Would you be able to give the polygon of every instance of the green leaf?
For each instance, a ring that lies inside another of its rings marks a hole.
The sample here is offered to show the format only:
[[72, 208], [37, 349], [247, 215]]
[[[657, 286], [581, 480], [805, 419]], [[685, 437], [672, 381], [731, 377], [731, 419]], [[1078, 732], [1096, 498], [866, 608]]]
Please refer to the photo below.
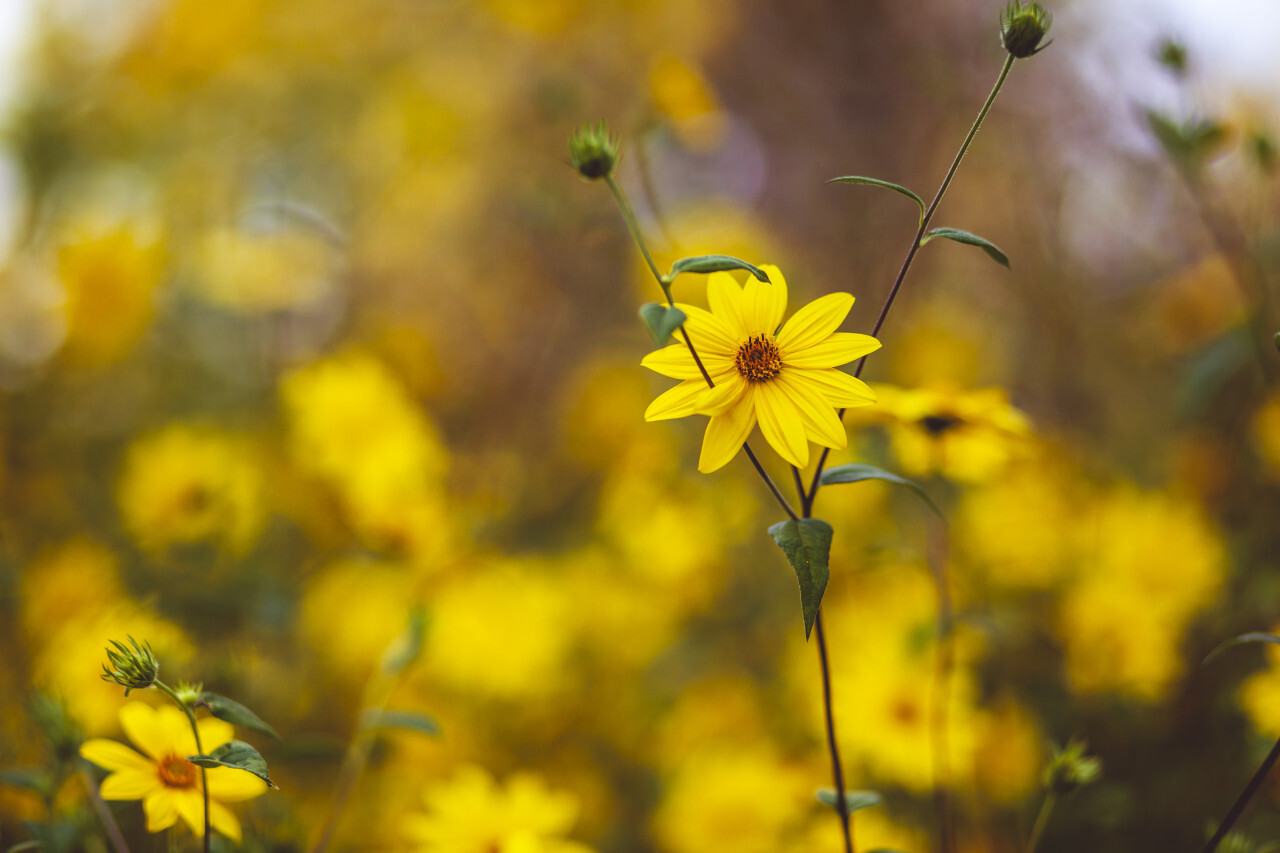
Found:
[[938, 228], [930, 231], [921, 241], [921, 246], [938, 237], [949, 239], [963, 244], [976, 246], [982, 249], [994, 261], [1008, 269], [1010, 264], [1006, 254], [988, 240], [963, 230], [948, 228]]
[[1146, 116], [1150, 130], [1173, 161], [1184, 167], [1195, 167], [1208, 158], [1228, 140], [1228, 133], [1224, 124], [1210, 119], [1192, 119], [1180, 124], [1153, 110], [1148, 110]]
[[[847, 812], [851, 814], [857, 811], [879, 805], [883, 801], [883, 797], [877, 792], [868, 790], [845, 790], [845, 799]], [[824, 787], [817, 790], [816, 797], [819, 802], [834, 809], [837, 805], [837, 793], [834, 788]]]
[[872, 185], [888, 189], [910, 198], [918, 205], [922, 218], [926, 208], [926, 205], [922, 198], [912, 191], [900, 185], [878, 179], [861, 176], [843, 176], [828, 180], [827, 183], [846, 183]]
[[819, 519], [808, 518], [797, 520], [787, 520], [771, 526], [769, 532], [782, 551], [798, 577], [807, 640], [811, 632], [829, 579], [829, 554], [833, 532], [832, 526]]
[[419, 712], [404, 710], [389, 710], [367, 709], [362, 715], [362, 728], [399, 728], [414, 731], [431, 736], [440, 736], [442, 732], [439, 723], [429, 715]]
[[229, 698], [210, 692], [202, 692], [196, 704], [205, 706], [217, 718], [237, 726], [265, 734], [279, 741], [279, 736], [273, 728], [245, 706]]
[[768, 276], [764, 271], [753, 265], [734, 257], [725, 255], [707, 255], [682, 258], [674, 263], [670, 273], [663, 277], [665, 282], [669, 284], [681, 273], [694, 273], [703, 274], [720, 271], [741, 270], [746, 270], [761, 282], [770, 283]]
[[680, 309], [657, 303], [647, 303], [640, 308], [640, 316], [648, 327], [657, 345], [664, 346], [669, 338], [687, 319], [685, 314]]
[[50, 774], [41, 768], [5, 768], [0, 770], [0, 785], [7, 785], [32, 791], [44, 796], [52, 794], [53, 780]]
[[941, 510], [921, 487], [915, 483], [885, 470], [865, 464], [846, 464], [827, 469], [823, 472], [820, 481], [823, 485], [829, 485], [858, 482], [876, 479], [910, 487], [945, 524], [946, 519]]
[[6, 853], [21, 853], [21, 851], [36, 850], [46, 846], [46, 842], [41, 840], [32, 840], [23, 842], [7, 848]]
[[419, 658], [424, 644], [428, 622], [426, 610], [422, 605], [415, 605], [408, 614], [408, 623], [403, 633], [387, 648], [381, 663], [382, 671], [389, 676], [397, 675]]
[[1266, 643], [1280, 645], [1280, 636], [1264, 632], [1250, 632], [1235, 637], [1222, 642], [1207, 655], [1202, 663], [1208, 663], [1227, 649], [1239, 645], [1249, 643]]
[[233, 740], [218, 747], [206, 755], [191, 756], [186, 759], [197, 766], [206, 768], [227, 767], [251, 773], [264, 781], [272, 789], [278, 788], [270, 778], [266, 762], [257, 750], [250, 745], [241, 741]]

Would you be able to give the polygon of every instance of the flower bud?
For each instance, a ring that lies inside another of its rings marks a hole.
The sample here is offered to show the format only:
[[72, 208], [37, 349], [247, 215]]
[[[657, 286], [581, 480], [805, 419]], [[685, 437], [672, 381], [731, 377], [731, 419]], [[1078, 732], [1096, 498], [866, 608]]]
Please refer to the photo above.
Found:
[[1014, 0], [1005, 7], [1000, 17], [1001, 38], [1004, 47], [1011, 56], [1018, 59], [1024, 59], [1037, 53], [1045, 47], [1041, 42], [1051, 27], [1053, 17], [1041, 6], [1036, 1], [1024, 6], [1021, 0]]
[[125, 687], [126, 697], [132, 689], [144, 689], [152, 686], [158, 674], [159, 664], [149, 644], [140, 644], [129, 635], [130, 648], [115, 640], [110, 641], [115, 651], [107, 647], [106, 652], [110, 666], [104, 664], [101, 679]]
[[1096, 781], [1101, 776], [1101, 761], [1097, 757], [1085, 755], [1086, 746], [1084, 742], [1072, 739], [1062, 748], [1053, 745], [1053, 753], [1044, 771], [1043, 782], [1049, 793], [1056, 795], [1067, 794], [1079, 787]]
[[594, 125], [587, 124], [578, 129], [570, 138], [569, 145], [571, 158], [570, 163], [585, 179], [598, 180], [608, 177], [612, 172], [619, 158], [619, 140], [610, 134], [605, 124], [602, 120]]

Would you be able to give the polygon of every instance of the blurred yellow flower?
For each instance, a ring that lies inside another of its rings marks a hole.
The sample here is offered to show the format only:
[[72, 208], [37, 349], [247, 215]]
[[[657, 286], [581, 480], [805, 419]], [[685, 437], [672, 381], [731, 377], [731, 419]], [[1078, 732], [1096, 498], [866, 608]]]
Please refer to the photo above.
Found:
[[1263, 462], [1262, 469], [1272, 481], [1280, 478], [1280, 392], [1269, 397], [1254, 416], [1251, 424], [1250, 431], [1253, 448]]
[[776, 266], [765, 265], [771, 283], [765, 284], [750, 276], [743, 288], [727, 273], [712, 273], [707, 279], [711, 312], [684, 303], [677, 306], [688, 316], [684, 327], [715, 387], [709, 387], [683, 341], [647, 355], [641, 364], [659, 374], [684, 381], [655, 399], [644, 415], [649, 421], [703, 414], [711, 416], [698, 466], [705, 474], [719, 469], [735, 456], [758, 421], [765, 439], [788, 463], [801, 468], [808, 464], [810, 440], [830, 448], [844, 448], [848, 436], [834, 409], [867, 405], [875, 401], [875, 394], [861, 381], [834, 368], [877, 350], [880, 342], [867, 335], [836, 332], [855, 300], [850, 294], [832, 293], [804, 306], [779, 330], [787, 300], [787, 283]]
[[350, 559], [335, 562], [308, 579], [299, 607], [297, 627], [301, 641], [335, 674], [358, 684], [365, 680], [393, 641], [404, 632], [409, 610], [417, 600], [411, 576], [403, 566], [366, 559]]
[[[1241, 683], [1237, 696], [1238, 702], [1256, 731], [1268, 737], [1280, 737], [1280, 646], [1268, 644], [1264, 646], [1268, 666], [1263, 670], [1252, 674]], [[1279, 624], [1270, 629], [1273, 634], [1280, 630]]]
[[266, 231], [219, 229], [206, 234], [198, 249], [199, 269], [194, 279], [194, 286], [199, 294], [210, 302], [228, 310], [244, 314], [254, 314], [306, 308], [329, 296], [335, 289], [335, 262], [333, 250], [316, 236], [297, 230], [277, 229]]
[[[101, 783], [101, 796], [108, 800], [142, 800], [149, 832], [158, 832], [172, 827], [180, 816], [198, 838], [204, 835], [203, 788], [200, 769], [185, 758], [199, 754], [187, 717], [176, 708], [168, 705], [155, 708], [137, 701], [125, 704], [120, 710], [120, 724], [129, 738], [145, 755], [111, 739], [90, 739], [81, 746], [81, 756], [111, 772]], [[206, 770], [211, 828], [239, 842], [241, 835], [240, 822], [224, 803], [243, 801], [260, 795], [268, 789], [262, 780], [248, 772], [227, 768], [213, 768]], [[206, 753], [233, 739], [234, 731], [232, 725], [214, 718], [199, 719], [200, 743]]]
[[127, 528], [144, 549], [160, 552], [174, 545], [204, 542], [219, 544], [234, 553], [245, 553], [257, 539], [265, 520], [262, 471], [244, 439], [207, 427], [178, 423], [136, 439], [127, 451], [116, 497]]
[[961, 482], [982, 482], [994, 476], [1025, 447], [1031, 432], [1029, 423], [1022, 412], [1010, 405], [1003, 389], [992, 388], [963, 392], [949, 385], [911, 390], [877, 384], [874, 390], [880, 399], [876, 412], [889, 418], [892, 449], [903, 470], [912, 475], [941, 475]]
[[542, 779], [530, 773], [518, 773], [509, 778], [505, 786], [500, 786], [489, 772], [477, 766], [469, 765], [457, 770], [452, 779], [430, 786], [425, 793], [426, 814], [410, 815], [404, 822], [405, 834], [420, 853], [590, 853], [591, 847], [564, 838], [577, 820], [580, 805], [571, 793], [551, 790]]

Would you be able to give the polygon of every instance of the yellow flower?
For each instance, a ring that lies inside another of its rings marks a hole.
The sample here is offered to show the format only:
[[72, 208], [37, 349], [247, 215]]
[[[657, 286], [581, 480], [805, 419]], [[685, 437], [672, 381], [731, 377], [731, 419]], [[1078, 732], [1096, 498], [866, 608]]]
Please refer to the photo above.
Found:
[[[90, 739], [81, 746], [81, 756], [111, 772], [101, 785], [102, 798], [109, 800], [142, 800], [149, 832], [157, 832], [169, 828], [181, 816], [196, 835], [202, 837], [204, 830], [203, 795], [200, 769], [185, 758], [197, 754], [196, 741], [185, 714], [170, 705], [154, 708], [141, 702], [129, 702], [120, 709], [120, 722], [127, 736], [144, 751], [145, 755], [115, 741], [104, 739]], [[241, 836], [240, 822], [223, 803], [241, 801], [261, 795], [268, 788], [262, 780], [246, 772], [229, 768], [207, 769], [211, 827], [238, 842]], [[213, 718], [198, 720], [201, 744], [207, 752], [232, 739], [233, 729], [230, 724]]]
[[426, 793], [427, 815], [412, 815], [406, 822], [406, 833], [422, 853], [591, 853], [590, 848], [561, 837], [571, 829], [577, 818], [579, 806], [572, 794], [550, 790], [539, 777], [526, 773], [513, 775], [503, 789], [487, 771], [477, 766], [465, 766], [458, 771], [452, 780], [432, 786]]
[[867, 335], [836, 332], [855, 300], [849, 293], [833, 293], [805, 305], [779, 330], [787, 300], [786, 280], [775, 266], [763, 266], [772, 283], [766, 285], [751, 277], [743, 288], [728, 273], [713, 273], [708, 279], [709, 312], [691, 305], [677, 305], [687, 316], [684, 327], [715, 387], [709, 387], [684, 342], [651, 353], [641, 363], [657, 373], [684, 381], [655, 399], [644, 415], [650, 421], [700, 414], [711, 415], [698, 466], [703, 473], [715, 471], [734, 457], [758, 421], [766, 441], [790, 464], [803, 468], [809, 461], [809, 440], [837, 450], [846, 446], [847, 436], [834, 408], [868, 405], [876, 396], [866, 384], [834, 368], [879, 349], [879, 341]]

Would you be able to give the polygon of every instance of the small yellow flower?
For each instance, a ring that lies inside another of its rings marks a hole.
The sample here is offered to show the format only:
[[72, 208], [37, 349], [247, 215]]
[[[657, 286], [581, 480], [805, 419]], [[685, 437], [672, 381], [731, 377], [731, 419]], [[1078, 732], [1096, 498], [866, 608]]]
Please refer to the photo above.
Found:
[[834, 449], [846, 447], [847, 434], [834, 409], [867, 405], [875, 401], [875, 395], [865, 383], [834, 368], [877, 350], [881, 343], [867, 335], [836, 332], [855, 300], [847, 293], [828, 294], [801, 308], [779, 329], [787, 302], [787, 283], [776, 266], [763, 266], [772, 283], [763, 283], [751, 277], [743, 288], [727, 273], [712, 273], [708, 278], [709, 312], [692, 305], [677, 305], [687, 316], [684, 327], [715, 387], [709, 387], [683, 341], [648, 355], [641, 363], [659, 374], [684, 381], [655, 399], [644, 415], [650, 421], [700, 414], [711, 415], [698, 466], [705, 474], [719, 469], [734, 457], [758, 421], [766, 441], [790, 464], [803, 468], [809, 461], [809, 441]]
[[[158, 832], [173, 826], [180, 815], [196, 835], [202, 837], [204, 830], [203, 797], [200, 768], [185, 759], [197, 753], [195, 738], [185, 714], [170, 705], [154, 708], [141, 702], [129, 702], [120, 709], [120, 722], [127, 736], [143, 750], [144, 755], [118, 742], [105, 739], [90, 739], [81, 746], [82, 757], [112, 772], [102, 781], [101, 796], [108, 800], [142, 800], [149, 832]], [[264, 782], [252, 774], [231, 768], [213, 768], [206, 771], [209, 794], [210, 821], [213, 829], [239, 842], [241, 836], [240, 822], [224, 803], [241, 801], [261, 795], [268, 788]], [[206, 718], [198, 721], [201, 744], [207, 752], [232, 739], [234, 727], [218, 719]]]

